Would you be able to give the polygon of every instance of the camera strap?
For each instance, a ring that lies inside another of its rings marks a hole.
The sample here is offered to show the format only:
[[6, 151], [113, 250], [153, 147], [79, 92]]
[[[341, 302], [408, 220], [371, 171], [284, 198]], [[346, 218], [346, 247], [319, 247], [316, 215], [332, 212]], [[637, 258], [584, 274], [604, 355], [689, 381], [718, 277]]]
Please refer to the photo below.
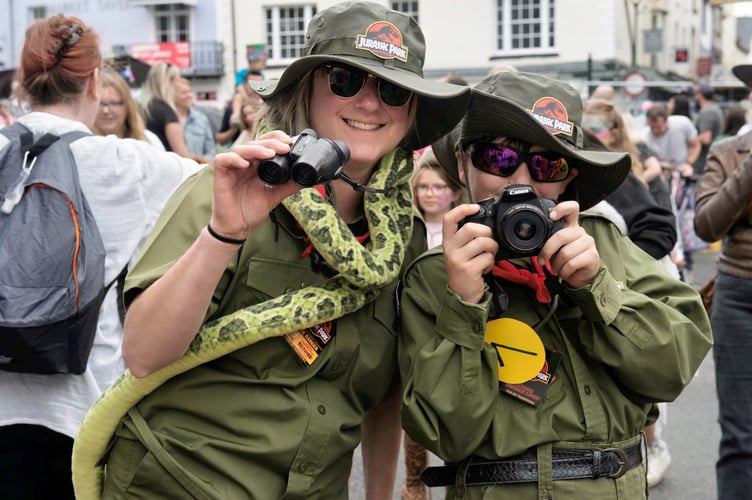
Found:
[[493, 274], [489, 272], [483, 276], [486, 286], [487, 291], [492, 294], [491, 304], [490, 302], [489, 320], [500, 318], [507, 308], [509, 304], [509, 298], [498, 283]]
[[355, 191], [360, 192], [364, 192], [379, 193], [387, 195], [385, 196], [390, 196], [394, 189], [390, 187], [382, 189], [363, 185], [359, 183], [350, 177], [342, 170], [335, 178], [341, 179], [352, 187]]

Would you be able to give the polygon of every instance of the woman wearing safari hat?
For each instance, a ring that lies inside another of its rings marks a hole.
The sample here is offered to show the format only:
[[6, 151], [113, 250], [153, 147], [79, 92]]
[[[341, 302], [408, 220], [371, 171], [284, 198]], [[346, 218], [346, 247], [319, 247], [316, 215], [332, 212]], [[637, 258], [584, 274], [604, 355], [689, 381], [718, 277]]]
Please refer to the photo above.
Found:
[[[363, 417], [390, 396], [396, 386], [397, 283], [402, 266], [425, 248], [425, 230], [419, 226], [413, 232], [414, 214], [409, 181], [413, 170], [411, 153], [449, 131], [460, 119], [469, 104], [469, 89], [425, 80], [421, 77], [426, 44], [415, 19], [370, 2], [344, 2], [319, 12], [310, 22], [303, 57], [290, 65], [278, 81], [258, 82], [255, 88], [268, 107], [257, 140], [217, 156], [214, 169], [187, 181], [169, 202], [127, 279], [125, 295], [129, 304], [122, 352], [130, 370], [89, 413], [77, 438], [73, 461], [75, 489], [82, 499], [103, 494], [108, 498], [347, 498], [352, 454], [360, 442]], [[399, 434], [391, 445], [397, 451]]]
[[452, 133], [432, 145], [441, 165], [467, 188], [470, 203], [455, 208], [444, 217], [443, 250], [430, 250], [408, 267], [401, 299], [402, 331], [397, 344], [403, 385], [403, 425], [407, 433], [447, 462], [445, 466], [428, 468], [422, 476], [428, 486], [449, 486], [447, 498], [492, 499], [589, 498], [630, 500], [648, 497], [641, 432], [653, 402], [673, 400], [689, 381], [710, 347], [710, 327], [696, 290], [666, 274], [661, 265], [639, 249], [606, 218], [582, 213], [618, 187], [631, 168], [627, 154], [583, 150], [582, 102], [575, 88], [540, 75], [519, 72], [491, 75], [475, 86], [469, 111]]

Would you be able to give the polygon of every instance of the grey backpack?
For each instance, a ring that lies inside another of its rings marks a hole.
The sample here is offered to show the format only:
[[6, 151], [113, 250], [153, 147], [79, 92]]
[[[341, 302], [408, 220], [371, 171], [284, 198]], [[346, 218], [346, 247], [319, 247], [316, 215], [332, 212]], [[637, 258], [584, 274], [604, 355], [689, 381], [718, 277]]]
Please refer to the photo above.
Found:
[[0, 370], [46, 374], [61, 373], [81, 374], [85, 371], [96, 331], [100, 307], [108, 287], [104, 285], [105, 250], [97, 225], [79, 184], [78, 170], [69, 144], [89, 133], [71, 132], [58, 137], [50, 134], [37, 138], [23, 125], [16, 123], [0, 130], [11, 141], [0, 157]]

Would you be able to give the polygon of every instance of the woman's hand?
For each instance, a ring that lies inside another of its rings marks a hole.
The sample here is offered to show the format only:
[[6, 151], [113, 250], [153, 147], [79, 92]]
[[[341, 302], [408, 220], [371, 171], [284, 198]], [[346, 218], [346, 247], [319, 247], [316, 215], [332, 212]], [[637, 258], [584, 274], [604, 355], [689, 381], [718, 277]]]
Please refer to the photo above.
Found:
[[484, 275], [492, 270], [499, 244], [493, 239], [491, 228], [480, 223], [468, 223], [458, 228], [459, 223], [467, 216], [476, 214], [480, 207], [476, 204], [463, 204], [449, 211], [443, 218], [443, 243], [444, 255], [448, 276], [448, 286], [466, 302], [477, 303], [482, 299], [485, 291]]
[[578, 224], [579, 210], [579, 204], [574, 201], [566, 201], [557, 205], [550, 213], [551, 220], [561, 220], [564, 227], [552, 235], [544, 245], [538, 256], [541, 266], [550, 261], [552, 271], [554, 272], [572, 288], [580, 288], [591, 283], [595, 277], [600, 267], [600, 257], [593, 238]]
[[284, 155], [290, 151], [291, 137], [280, 131], [272, 131], [249, 143], [234, 145], [231, 151], [218, 154], [214, 160], [213, 203], [211, 226], [218, 233], [229, 238], [238, 239], [245, 239], [251, 231], [262, 223], [272, 209], [283, 199], [302, 189], [291, 180], [275, 186], [266, 186], [258, 176], [258, 166], [261, 161], [272, 158], [278, 154]]

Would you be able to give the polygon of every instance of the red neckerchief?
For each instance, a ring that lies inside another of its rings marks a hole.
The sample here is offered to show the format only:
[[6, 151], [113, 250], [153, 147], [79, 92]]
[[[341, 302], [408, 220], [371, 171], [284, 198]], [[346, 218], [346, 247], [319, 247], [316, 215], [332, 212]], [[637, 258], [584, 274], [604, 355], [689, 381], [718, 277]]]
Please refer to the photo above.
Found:
[[[304, 238], [304, 242], [307, 244], [303, 251], [301, 255], [304, 257], [310, 255], [314, 249], [314, 245], [310, 242], [310, 238], [306, 235]], [[358, 242], [362, 244], [369, 239], [370, 235], [370, 231], [366, 231], [363, 235], [355, 236], [355, 238]], [[325, 187], [322, 185], [317, 185], [313, 187], [321, 194], [321, 196], [327, 199], [327, 195]], [[302, 229], [302, 228], [298, 223], [298, 227]]]
[[[541, 303], [551, 303], [552, 299], [549, 291], [545, 284], [546, 276], [536, 257], [531, 259], [535, 269], [535, 274], [525, 269], [518, 268], [508, 261], [504, 260], [497, 261], [492, 270], [493, 275], [513, 283], [523, 284], [534, 290], [536, 295], [536, 299]], [[546, 262], [546, 269], [551, 273], [550, 263]]]

